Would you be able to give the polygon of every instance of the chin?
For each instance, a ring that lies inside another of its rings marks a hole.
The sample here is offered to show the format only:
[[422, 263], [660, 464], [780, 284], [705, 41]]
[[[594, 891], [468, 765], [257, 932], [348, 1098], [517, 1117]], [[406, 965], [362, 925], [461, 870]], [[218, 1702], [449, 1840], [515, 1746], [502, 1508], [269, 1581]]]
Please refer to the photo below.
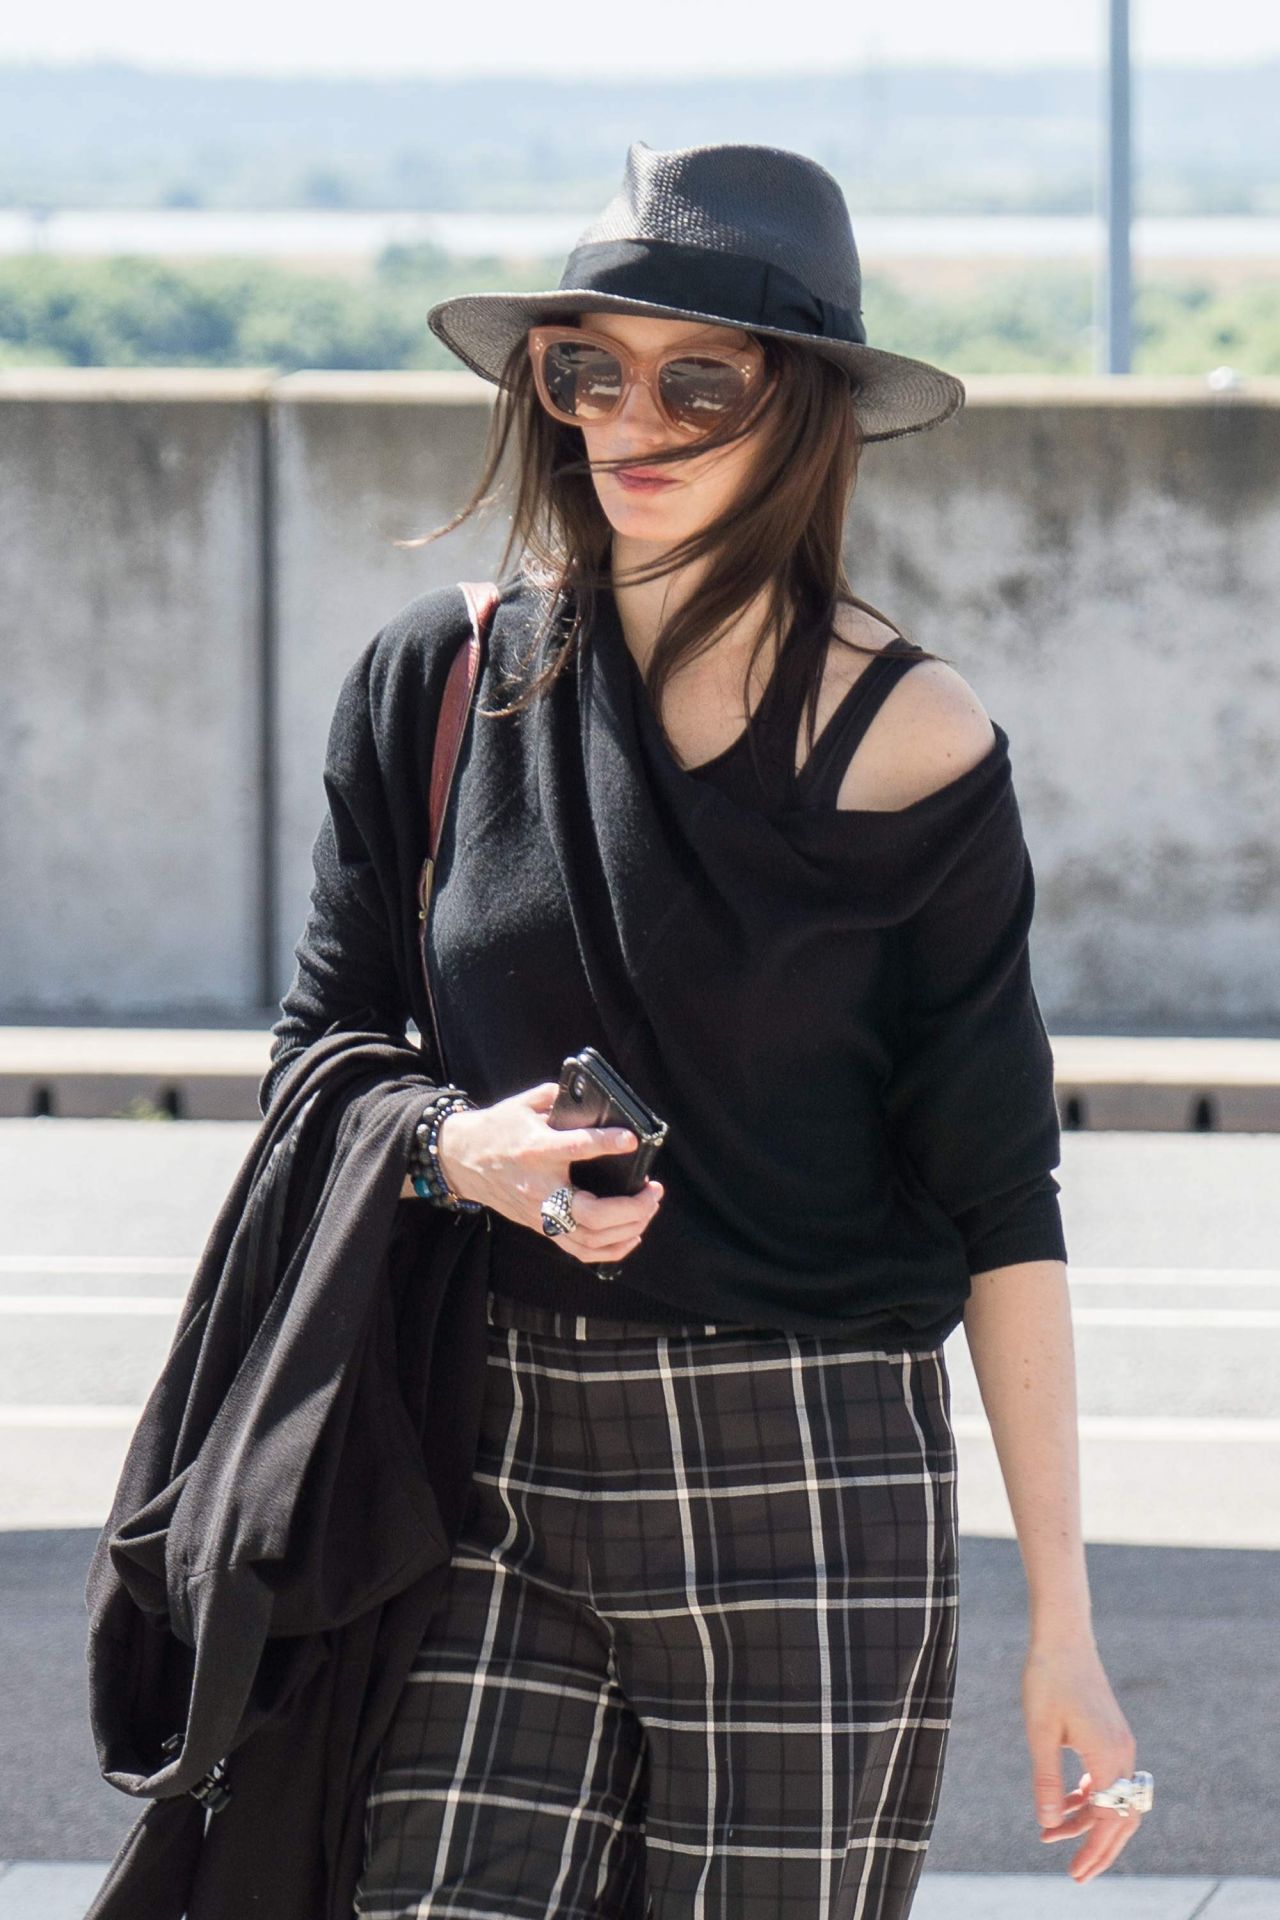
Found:
[[679, 516], [670, 513], [670, 502], [660, 502], [657, 496], [646, 498], [635, 496], [620, 496], [616, 489], [607, 502], [602, 500], [601, 504], [614, 530], [623, 533], [634, 533], [640, 537], [656, 537], [660, 531], [664, 536], [679, 532], [678, 522]]

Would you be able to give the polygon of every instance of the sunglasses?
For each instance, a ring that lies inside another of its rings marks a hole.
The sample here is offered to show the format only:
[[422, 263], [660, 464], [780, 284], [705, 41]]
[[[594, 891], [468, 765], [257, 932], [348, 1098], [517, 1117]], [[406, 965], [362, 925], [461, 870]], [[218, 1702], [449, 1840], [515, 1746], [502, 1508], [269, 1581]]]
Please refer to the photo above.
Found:
[[529, 328], [528, 343], [538, 398], [555, 419], [576, 426], [610, 420], [619, 411], [634, 383], [644, 383], [664, 420], [672, 429], [699, 434], [711, 432], [735, 414], [757, 382], [764, 366], [764, 351], [754, 340], [743, 347], [683, 346], [638, 355], [610, 336], [581, 327], [542, 325]]

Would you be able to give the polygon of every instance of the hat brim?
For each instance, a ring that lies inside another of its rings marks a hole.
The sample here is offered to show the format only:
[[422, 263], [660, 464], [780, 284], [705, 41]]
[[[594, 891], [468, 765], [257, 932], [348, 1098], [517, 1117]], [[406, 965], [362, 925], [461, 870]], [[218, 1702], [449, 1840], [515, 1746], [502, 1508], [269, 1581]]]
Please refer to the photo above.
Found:
[[[741, 323], [722, 315], [640, 301], [593, 290], [559, 289], [543, 293], [513, 294], [499, 292], [459, 295], [434, 304], [425, 315], [430, 329], [452, 353], [483, 378], [498, 384], [509, 353], [531, 326], [577, 311], [611, 312], [686, 319], [742, 329]], [[844, 367], [856, 385], [857, 412], [865, 441], [890, 439], [936, 426], [957, 413], [965, 402], [965, 387], [959, 379], [932, 364], [872, 346], [823, 338], [802, 331], [756, 325], [745, 330], [795, 341]]]

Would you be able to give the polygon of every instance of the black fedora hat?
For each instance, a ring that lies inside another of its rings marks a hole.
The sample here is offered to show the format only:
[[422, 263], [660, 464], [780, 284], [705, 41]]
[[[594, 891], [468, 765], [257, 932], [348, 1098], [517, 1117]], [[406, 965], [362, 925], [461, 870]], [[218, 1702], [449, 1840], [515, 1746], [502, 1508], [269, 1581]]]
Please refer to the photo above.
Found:
[[427, 311], [428, 326], [449, 349], [482, 377], [497, 383], [508, 354], [530, 326], [589, 311], [690, 318], [798, 341], [847, 369], [865, 439], [886, 440], [933, 426], [959, 411], [966, 395], [962, 381], [934, 365], [868, 345], [861, 310], [861, 268], [847, 204], [836, 178], [808, 156], [764, 145], [724, 143], [659, 152], [638, 140], [629, 146], [622, 186], [600, 215], [580, 233], [555, 290], [529, 293], [483, 292], [444, 299]]

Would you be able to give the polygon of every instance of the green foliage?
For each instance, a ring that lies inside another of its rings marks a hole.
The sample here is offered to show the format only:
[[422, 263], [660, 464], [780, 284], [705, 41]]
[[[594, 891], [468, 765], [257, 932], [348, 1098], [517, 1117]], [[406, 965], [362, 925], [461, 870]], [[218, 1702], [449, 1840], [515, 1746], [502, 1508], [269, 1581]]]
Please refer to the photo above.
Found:
[[1092, 370], [1092, 287], [1088, 275], [1077, 269], [1049, 264], [1002, 273], [979, 293], [924, 298], [907, 294], [891, 280], [870, 276], [864, 289], [864, 307], [873, 343], [910, 356], [942, 364], [960, 374], [1011, 373], [1086, 373]]
[[108, 1116], [110, 1118], [149, 1122], [173, 1122], [174, 1116], [168, 1109], [157, 1104], [145, 1095], [139, 1094], [131, 1097], [125, 1105]]
[[[97, 261], [40, 253], [0, 260], [0, 367], [77, 366], [183, 366], [342, 369], [457, 369], [460, 364], [426, 328], [425, 313], [434, 302], [461, 292], [554, 286], [560, 260], [452, 257], [433, 244], [387, 247], [368, 275], [306, 273], [244, 259], [175, 263], [127, 254]], [[987, 373], [1088, 373], [1094, 369], [1093, 280], [1086, 269], [1047, 263], [998, 272], [976, 292], [909, 293], [889, 276], [871, 276], [864, 290], [864, 307], [873, 344], [946, 366], [963, 376]], [[1280, 281], [1258, 277], [1226, 290], [1198, 280], [1148, 277], [1136, 289], [1134, 321], [1135, 372], [1199, 374], [1226, 363], [1244, 375], [1280, 373]]]
[[1141, 354], [1142, 370], [1154, 374], [1172, 374], [1229, 365], [1242, 373], [1256, 376], [1280, 374], [1280, 280], [1246, 281], [1228, 293], [1195, 283], [1162, 282], [1143, 290], [1135, 327], [1135, 353]]

